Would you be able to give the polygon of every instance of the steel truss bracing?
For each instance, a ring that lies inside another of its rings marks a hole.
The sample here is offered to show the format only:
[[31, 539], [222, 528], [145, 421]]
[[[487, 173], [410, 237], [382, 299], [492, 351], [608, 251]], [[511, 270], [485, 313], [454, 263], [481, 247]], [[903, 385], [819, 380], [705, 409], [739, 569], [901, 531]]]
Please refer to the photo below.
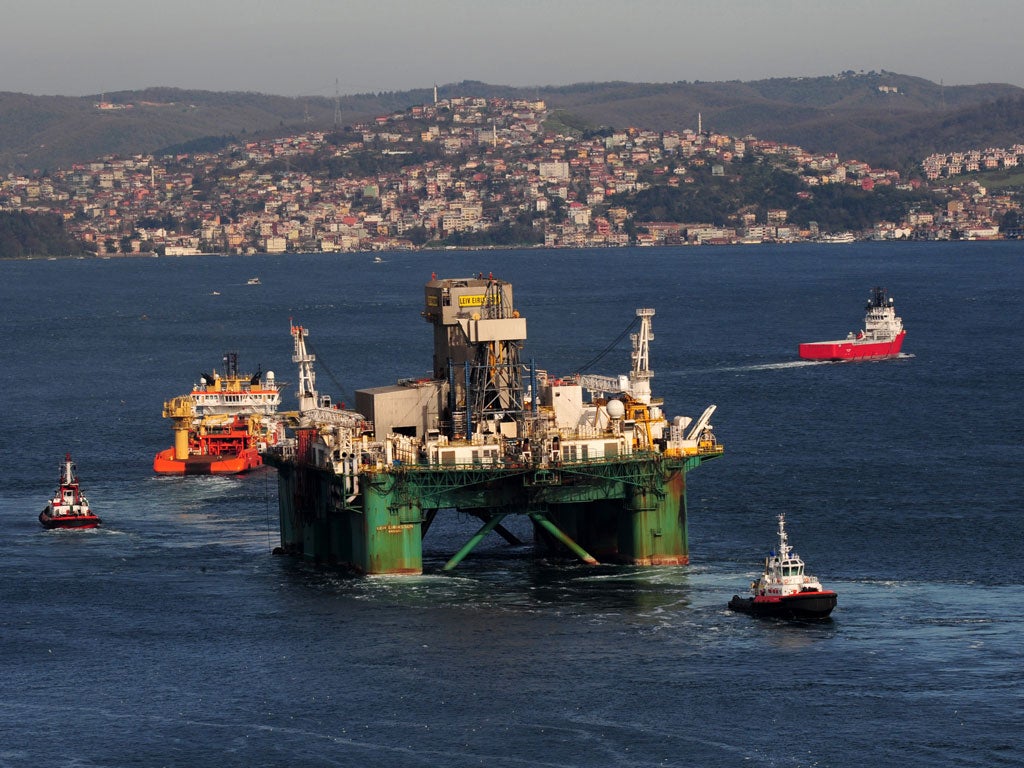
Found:
[[[519, 356], [521, 343], [515, 340], [498, 339], [475, 342], [476, 349], [471, 373], [469, 407], [475, 420], [485, 419], [492, 414], [517, 414], [523, 410], [523, 370]], [[489, 320], [502, 320], [512, 317], [512, 308], [502, 301], [502, 287], [500, 282], [491, 280], [486, 287], [482, 309], [483, 318]]]

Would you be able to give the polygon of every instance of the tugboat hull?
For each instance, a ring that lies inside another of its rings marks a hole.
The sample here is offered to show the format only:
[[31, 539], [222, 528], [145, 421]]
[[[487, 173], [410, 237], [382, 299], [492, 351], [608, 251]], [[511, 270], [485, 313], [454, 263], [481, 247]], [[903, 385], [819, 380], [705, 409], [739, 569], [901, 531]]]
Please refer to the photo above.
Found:
[[823, 619], [828, 617], [837, 604], [837, 593], [830, 591], [797, 593], [796, 594], [779, 598], [744, 598], [734, 595], [728, 606], [732, 610], [762, 617], [793, 619]]
[[39, 515], [39, 520], [42, 526], [48, 530], [59, 529], [84, 529], [97, 527], [101, 522], [100, 518], [94, 515], [72, 515], [50, 516], [45, 508]]

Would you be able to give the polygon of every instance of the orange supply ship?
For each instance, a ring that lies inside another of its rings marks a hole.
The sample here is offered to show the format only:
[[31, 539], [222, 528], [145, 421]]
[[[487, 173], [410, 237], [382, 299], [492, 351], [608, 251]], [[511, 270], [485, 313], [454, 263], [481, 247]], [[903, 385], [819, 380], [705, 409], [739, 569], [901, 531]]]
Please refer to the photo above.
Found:
[[283, 425], [277, 414], [281, 396], [272, 373], [239, 374], [236, 353], [227, 353], [224, 357], [224, 374], [203, 374], [189, 395], [177, 397], [164, 403], [162, 417], [172, 419], [175, 445], [158, 453], [154, 460], [154, 471], [160, 474], [194, 475], [201, 474], [235, 474], [249, 471], [262, 465], [261, 451], [276, 443], [283, 435]]

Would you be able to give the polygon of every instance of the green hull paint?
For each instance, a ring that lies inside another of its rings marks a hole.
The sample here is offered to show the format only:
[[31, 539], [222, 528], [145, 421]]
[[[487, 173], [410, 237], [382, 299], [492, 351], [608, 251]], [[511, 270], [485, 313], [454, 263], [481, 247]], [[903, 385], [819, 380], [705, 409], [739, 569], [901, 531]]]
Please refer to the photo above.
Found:
[[536, 551], [543, 554], [639, 565], [677, 565], [689, 562], [685, 482], [685, 473], [718, 454], [682, 458], [645, 454], [602, 461], [569, 463], [547, 468], [406, 467], [359, 475], [359, 490], [353, 499], [345, 498], [342, 480], [320, 469], [270, 456], [267, 461], [278, 468], [281, 550], [318, 563], [342, 567], [366, 574], [422, 574], [422, 522], [431, 511], [454, 509], [478, 515], [495, 523], [467, 531], [467, 542], [448, 564], [453, 568], [483, 536], [495, 528], [503, 515], [528, 514], [534, 522]]

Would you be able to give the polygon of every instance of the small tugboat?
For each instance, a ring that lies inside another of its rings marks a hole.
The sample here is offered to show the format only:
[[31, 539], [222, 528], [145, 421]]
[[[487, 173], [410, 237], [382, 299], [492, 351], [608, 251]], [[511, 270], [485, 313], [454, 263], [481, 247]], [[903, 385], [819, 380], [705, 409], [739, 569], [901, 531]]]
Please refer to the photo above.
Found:
[[59, 487], [39, 516], [40, 523], [47, 529], [80, 528], [96, 528], [101, 522], [100, 518], [93, 514], [85, 496], [80, 490], [76, 467], [72, 461], [70, 453], [67, 453], [61, 466]]
[[728, 605], [730, 609], [758, 616], [797, 619], [823, 619], [828, 617], [837, 604], [837, 592], [824, 590], [816, 577], [806, 574], [804, 561], [790, 547], [785, 530], [785, 516], [781, 513], [778, 517], [778, 551], [765, 559], [764, 571], [760, 578], [751, 584], [752, 598], [744, 598], [734, 595]]
[[879, 359], [898, 356], [906, 334], [901, 318], [895, 314], [893, 298], [887, 296], [885, 288], [875, 287], [866, 307], [865, 327], [857, 333], [850, 332], [846, 339], [803, 343], [799, 344], [799, 356], [804, 359], [824, 360]]

